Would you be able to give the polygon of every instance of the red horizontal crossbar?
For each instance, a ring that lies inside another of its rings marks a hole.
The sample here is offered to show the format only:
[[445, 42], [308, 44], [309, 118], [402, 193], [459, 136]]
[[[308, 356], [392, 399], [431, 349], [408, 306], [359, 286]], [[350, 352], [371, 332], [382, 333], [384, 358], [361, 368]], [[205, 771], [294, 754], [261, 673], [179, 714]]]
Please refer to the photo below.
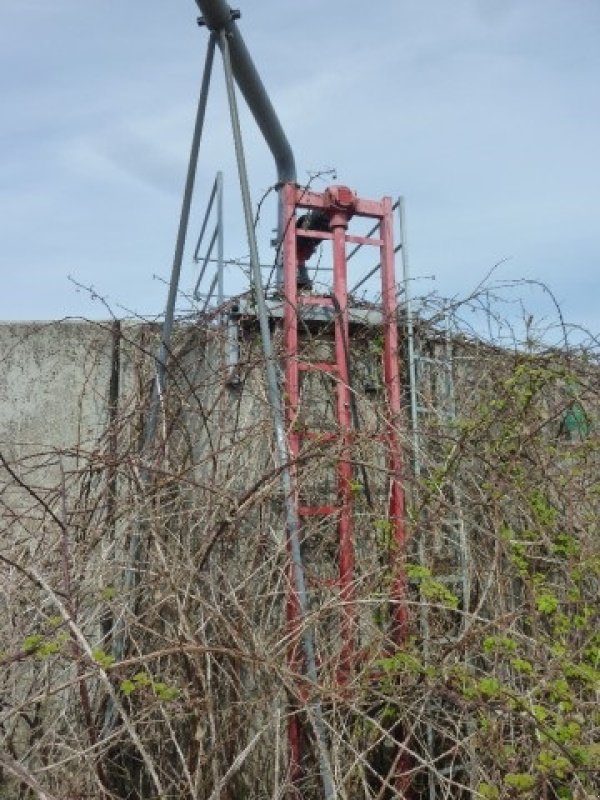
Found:
[[298, 506], [298, 512], [299, 516], [329, 516], [340, 512], [342, 508], [332, 505], [325, 505], [321, 506]]
[[298, 361], [297, 364], [298, 370], [308, 372], [323, 372], [331, 374], [336, 374], [339, 370], [337, 363], [327, 362], [312, 362]]
[[[360, 236], [356, 235], [345, 235], [345, 241], [347, 242], [366, 245], [382, 246], [384, 240], [377, 238]], [[319, 240], [330, 240], [334, 238], [332, 233], [302, 229], [297, 235], [302, 238], [307, 238]]]
[[304, 431], [299, 434], [300, 437], [319, 442], [328, 442], [332, 441], [339, 440], [340, 437], [338, 433], [327, 432], [311, 431]]
[[[329, 205], [323, 194], [306, 190], [295, 186], [295, 192], [294, 203], [297, 208], [328, 209]], [[377, 201], [361, 198], [357, 198], [354, 212], [354, 216], [370, 217], [380, 219], [384, 217], [386, 213], [386, 207], [385, 202], [386, 198], [382, 201]]]
[[297, 237], [302, 238], [308, 238], [320, 240], [329, 240], [333, 239], [333, 234], [329, 232], [298, 228], [296, 233]]
[[346, 235], [345, 238], [346, 242], [368, 245], [383, 246], [383, 240], [370, 237], [366, 237], [353, 235]]
[[333, 301], [332, 297], [308, 295], [298, 295], [297, 300], [297, 305], [313, 306], [329, 308], [333, 308]]

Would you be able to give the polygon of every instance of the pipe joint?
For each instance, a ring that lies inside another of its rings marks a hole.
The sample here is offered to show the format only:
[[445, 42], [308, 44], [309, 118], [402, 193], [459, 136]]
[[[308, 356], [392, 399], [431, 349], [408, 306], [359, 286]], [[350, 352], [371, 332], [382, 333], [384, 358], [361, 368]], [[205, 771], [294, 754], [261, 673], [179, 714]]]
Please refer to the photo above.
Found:
[[332, 230], [337, 227], [347, 228], [349, 222], [356, 210], [357, 198], [355, 193], [349, 188], [345, 186], [335, 185], [329, 187], [325, 193], [325, 201], [328, 207], [329, 223]]
[[241, 19], [241, 11], [238, 9], [229, 9], [230, 12], [229, 19], [209, 20], [203, 16], [197, 17], [197, 23], [199, 27], [206, 27], [213, 32], [217, 32], [223, 28], [227, 27], [228, 23]]

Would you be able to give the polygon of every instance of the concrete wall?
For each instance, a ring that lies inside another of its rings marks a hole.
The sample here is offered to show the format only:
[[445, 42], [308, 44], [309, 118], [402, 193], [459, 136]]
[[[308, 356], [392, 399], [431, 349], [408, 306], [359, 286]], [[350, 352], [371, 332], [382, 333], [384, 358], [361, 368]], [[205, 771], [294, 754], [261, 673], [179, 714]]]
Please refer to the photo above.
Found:
[[66, 451], [91, 446], [106, 423], [108, 411], [108, 393], [111, 369], [112, 339], [110, 323], [63, 322], [0, 323], [0, 360], [2, 367], [0, 382], [0, 443], [6, 458], [13, 461], [56, 448]]

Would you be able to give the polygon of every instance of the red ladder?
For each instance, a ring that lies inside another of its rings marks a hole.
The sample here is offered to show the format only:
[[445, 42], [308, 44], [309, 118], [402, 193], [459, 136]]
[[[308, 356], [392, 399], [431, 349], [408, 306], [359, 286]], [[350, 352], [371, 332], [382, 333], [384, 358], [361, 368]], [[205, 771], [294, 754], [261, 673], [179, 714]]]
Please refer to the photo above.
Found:
[[[296, 506], [300, 526], [307, 517], [330, 517], [337, 528], [338, 554], [338, 585], [341, 604], [339, 637], [342, 641], [337, 679], [342, 686], [350, 677], [357, 659], [357, 611], [354, 604], [355, 560], [353, 536], [353, 470], [352, 457], [353, 427], [348, 353], [351, 349], [346, 245], [350, 243], [375, 247], [379, 250], [383, 339], [383, 377], [386, 396], [387, 418], [383, 439], [389, 476], [389, 497], [388, 520], [395, 545], [397, 565], [394, 571], [390, 596], [392, 611], [392, 637], [399, 645], [405, 639], [407, 630], [405, 595], [405, 577], [401, 562], [405, 547], [404, 499], [402, 481], [402, 461], [398, 435], [401, 407], [401, 392], [399, 368], [397, 306], [394, 262], [392, 200], [386, 197], [379, 202], [358, 198], [348, 187], [334, 186], [319, 194], [287, 183], [281, 192], [285, 225], [283, 248], [284, 352], [285, 377], [284, 402]], [[304, 439], [311, 436], [323, 439], [323, 433], [300, 431], [297, 424], [300, 407], [300, 375], [308, 370], [330, 374], [335, 384], [335, 412], [336, 432], [324, 435], [337, 441], [336, 485], [338, 498], [335, 504], [302, 505], [299, 473], [295, 465]], [[327, 309], [334, 321], [334, 360], [330, 362], [304, 360], [300, 351], [299, 322], [300, 310], [308, 306]], [[298, 290], [298, 278], [308, 241], [315, 240], [315, 247], [321, 240], [331, 240], [333, 249], [333, 280], [330, 295], [307, 294]], [[290, 723], [290, 763], [293, 780], [300, 776], [303, 751], [301, 723], [293, 713]], [[287, 608], [288, 627], [293, 634], [299, 623], [299, 605], [292, 573], [290, 569]], [[348, 229], [351, 218], [369, 218], [375, 221], [376, 237], [349, 235]], [[328, 224], [316, 225], [313, 230], [297, 227], [298, 209], [316, 213]], [[298, 656], [291, 653], [292, 668], [298, 670]]]

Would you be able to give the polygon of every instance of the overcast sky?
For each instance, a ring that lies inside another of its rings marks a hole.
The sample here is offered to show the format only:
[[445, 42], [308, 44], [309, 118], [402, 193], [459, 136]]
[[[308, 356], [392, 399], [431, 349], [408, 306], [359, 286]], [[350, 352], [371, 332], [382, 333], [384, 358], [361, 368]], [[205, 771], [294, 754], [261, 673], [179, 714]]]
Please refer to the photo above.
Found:
[[[417, 294], [435, 289], [445, 295], [468, 293], [498, 261], [497, 280], [522, 278], [547, 281], [570, 320], [600, 332], [598, 305], [600, 249], [600, 0], [402, 0], [238, 0], [243, 15], [239, 25], [294, 148], [300, 182], [313, 172], [335, 167], [338, 179], [365, 196], [405, 195], [412, 267]], [[163, 308], [171, 262], [207, 33], [195, 25], [197, 10], [193, 0], [0, 0], [0, 93], [2, 109], [0, 175], [0, 254], [3, 278], [0, 319], [56, 318], [71, 315], [106, 317], [106, 309], [67, 277], [97, 290], [117, 313], [155, 314]], [[197, 235], [201, 210], [216, 168], [225, 170], [228, 257], [246, 253], [221, 69], [219, 62], [212, 89], [191, 236]], [[275, 181], [273, 162], [247, 114], [243, 122], [254, 201]], [[271, 261], [268, 242], [273, 213], [265, 208], [261, 228], [261, 259]], [[543, 315], [552, 311], [540, 294], [523, 289], [524, 299]], [[193, 266], [187, 257], [183, 285], [193, 284]], [[230, 273], [230, 287], [244, 289], [240, 273]]]

